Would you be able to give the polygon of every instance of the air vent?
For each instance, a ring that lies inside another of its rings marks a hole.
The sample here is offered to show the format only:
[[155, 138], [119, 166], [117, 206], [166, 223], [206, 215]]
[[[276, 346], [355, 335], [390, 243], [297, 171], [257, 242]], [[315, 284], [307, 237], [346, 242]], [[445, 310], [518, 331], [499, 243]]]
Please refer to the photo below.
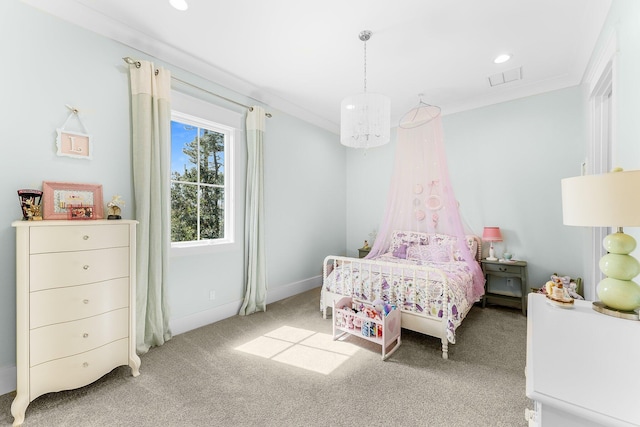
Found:
[[490, 86], [494, 87], [500, 85], [514, 81], [521, 80], [522, 78], [522, 67], [518, 67], [516, 68], [499, 73], [489, 76], [488, 78]]

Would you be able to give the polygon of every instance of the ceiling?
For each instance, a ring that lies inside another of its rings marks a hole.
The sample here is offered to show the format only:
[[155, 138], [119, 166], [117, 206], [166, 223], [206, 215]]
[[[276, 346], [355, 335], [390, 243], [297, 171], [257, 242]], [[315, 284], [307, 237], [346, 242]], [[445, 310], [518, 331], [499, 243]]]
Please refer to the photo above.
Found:
[[[424, 102], [441, 106], [443, 115], [575, 85], [580, 83], [612, 0], [378, 0], [328, 0], [316, 1], [292, 0], [187, 0], [190, 8], [183, 13], [172, 8], [167, 0], [22, 0], [27, 3], [144, 52], [176, 67], [184, 69], [269, 105], [272, 109], [285, 111], [337, 133], [339, 129], [341, 99], [363, 91], [364, 67], [364, 43], [357, 38], [362, 29], [374, 32], [367, 44], [367, 90], [390, 96], [392, 107], [392, 124], [418, 103], [420, 93]], [[491, 87], [488, 76], [520, 68], [522, 79]], [[493, 64], [494, 56], [505, 52], [513, 55], [511, 60], [503, 64]]]

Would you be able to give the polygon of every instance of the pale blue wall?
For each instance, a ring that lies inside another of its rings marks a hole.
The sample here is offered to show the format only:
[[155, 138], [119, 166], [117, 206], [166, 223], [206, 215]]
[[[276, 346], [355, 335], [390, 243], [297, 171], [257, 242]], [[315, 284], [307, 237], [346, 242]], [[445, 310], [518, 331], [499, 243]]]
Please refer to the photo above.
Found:
[[582, 270], [582, 253], [577, 250], [581, 243], [579, 230], [562, 225], [560, 179], [580, 174], [580, 165], [584, 158], [584, 146], [586, 125], [581, 91], [578, 86], [444, 117], [446, 144], [453, 187], [459, 200], [463, 214], [474, 231], [481, 234], [484, 226], [498, 225], [501, 229], [504, 241], [495, 245], [497, 254], [501, 254], [505, 247], [517, 258], [528, 261], [528, 272], [532, 285], [542, 285], [553, 272], [579, 276]]
[[[133, 218], [131, 170], [128, 70], [121, 58], [127, 56], [153, 60], [156, 64], [168, 67], [174, 75], [206, 89], [249, 105], [251, 100], [181, 70], [178, 64], [166, 64], [120, 44], [40, 12], [16, 0], [5, 0], [0, 3], [0, 47], [4, 60], [0, 72], [3, 88], [0, 106], [2, 149], [0, 191], [6, 206], [0, 213], [0, 395], [15, 385], [15, 237], [10, 222], [21, 218], [16, 190], [22, 188], [40, 188], [43, 180], [94, 183], [103, 184], [105, 199], [119, 193], [128, 202], [123, 213], [126, 218]], [[345, 152], [336, 135], [266, 106], [274, 117], [267, 120], [267, 134], [265, 140], [265, 204], [269, 300], [281, 298], [320, 281], [322, 259], [326, 254], [343, 252], [345, 245]], [[239, 306], [244, 288], [243, 237], [245, 141], [240, 139], [236, 145], [240, 170], [237, 182], [237, 216], [239, 246], [208, 255], [171, 258], [169, 285], [169, 300], [173, 321], [195, 317], [205, 312], [205, 320], [214, 317], [217, 309]], [[62, 125], [68, 114], [65, 103], [80, 109], [82, 119], [95, 141], [94, 159], [90, 161], [57, 157], [55, 144], [56, 128]], [[189, 91], [190, 95], [208, 99], [234, 111], [244, 110], [197, 91]], [[209, 290], [215, 290], [215, 300], [209, 301]]]
[[[585, 123], [582, 94], [579, 88], [575, 87], [455, 114], [444, 116], [443, 122], [446, 153], [453, 187], [467, 225], [477, 234], [481, 234], [484, 226], [500, 226], [505, 242], [496, 244], [496, 252], [499, 256], [506, 245], [516, 258], [527, 260], [529, 266], [529, 275], [532, 284], [544, 283], [553, 271], [574, 275], [582, 270], [581, 254], [574, 250], [580, 238], [577, 230], [562, 226], [560, 179], [578, 174], [584, 157]], [[347, 245], [352, 255], [371, 230], [377, 228], [383, 215], [393, 163], [396, 136], [388, 146], [370, 150], [366, 155], [355, 152], [347, 156], [348, 183], [347, 190]]]
[[360, 149], [347, 149], [347, 160], [346, 164], [347, 176], [346, 186], [347, 190], [347, 245], [346, 256], [358, 256], [358, 248], [363, 246], [364, 240], [369, 240], [370, 245], [374, 245], [370, 235], [377, 231], [384, 215], [388, 190], [390, 183], [395, 156], [396, 129], [394, 127], [391, 132], [391, 140], [389, 144], [364, 151]]

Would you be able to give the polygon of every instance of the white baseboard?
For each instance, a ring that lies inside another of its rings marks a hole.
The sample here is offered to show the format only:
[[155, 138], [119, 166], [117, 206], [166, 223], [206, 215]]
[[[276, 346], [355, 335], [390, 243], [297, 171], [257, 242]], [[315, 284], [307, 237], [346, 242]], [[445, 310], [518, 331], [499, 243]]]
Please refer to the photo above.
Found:
[[[242, 301], [240, 300], [180, 318], [172, 318], [169, 323], [173, 335], [178, 335], [221, 320], [237, 315], [242, 305]], [[273, 290], [267, 290], [267, 305], [275, 302], [321, 286], [322, 282], [322, 277], [320, 275], [279, 287]]]
[[238, 301], [223, 305], [207, 310], [179, 318], [174, 318], [170, 319], [169, 324], [171, 331], [174, 336], [193, 330], [206, 325], [220, 321], [238, 314], [242, 304], [242, 301]]
[[307, 291], [321, 286], [322, 282], [322, 276], [318, 275], [307, 279], [282, 286], [272, 290], [267, 289], [267, 304], [269, 304]]
[[16, 390], [17, 378], [16, 366], [6, 366], [4, 367], [0, 367], [0, 395], [2, 395]]

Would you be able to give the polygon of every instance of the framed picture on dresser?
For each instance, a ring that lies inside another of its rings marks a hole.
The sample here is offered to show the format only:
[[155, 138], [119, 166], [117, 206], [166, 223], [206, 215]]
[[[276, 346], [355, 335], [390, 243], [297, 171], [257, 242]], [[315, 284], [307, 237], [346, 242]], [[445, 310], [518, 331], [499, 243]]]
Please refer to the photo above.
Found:
[[102, 185], [98, 184], [90, 184], [59, 182], [43, 181], [43, 217], [45, 220], [68, 219], [71, 207], [90, 207], [92, 214], [91, 219], [103, 219], [103, 200]]

